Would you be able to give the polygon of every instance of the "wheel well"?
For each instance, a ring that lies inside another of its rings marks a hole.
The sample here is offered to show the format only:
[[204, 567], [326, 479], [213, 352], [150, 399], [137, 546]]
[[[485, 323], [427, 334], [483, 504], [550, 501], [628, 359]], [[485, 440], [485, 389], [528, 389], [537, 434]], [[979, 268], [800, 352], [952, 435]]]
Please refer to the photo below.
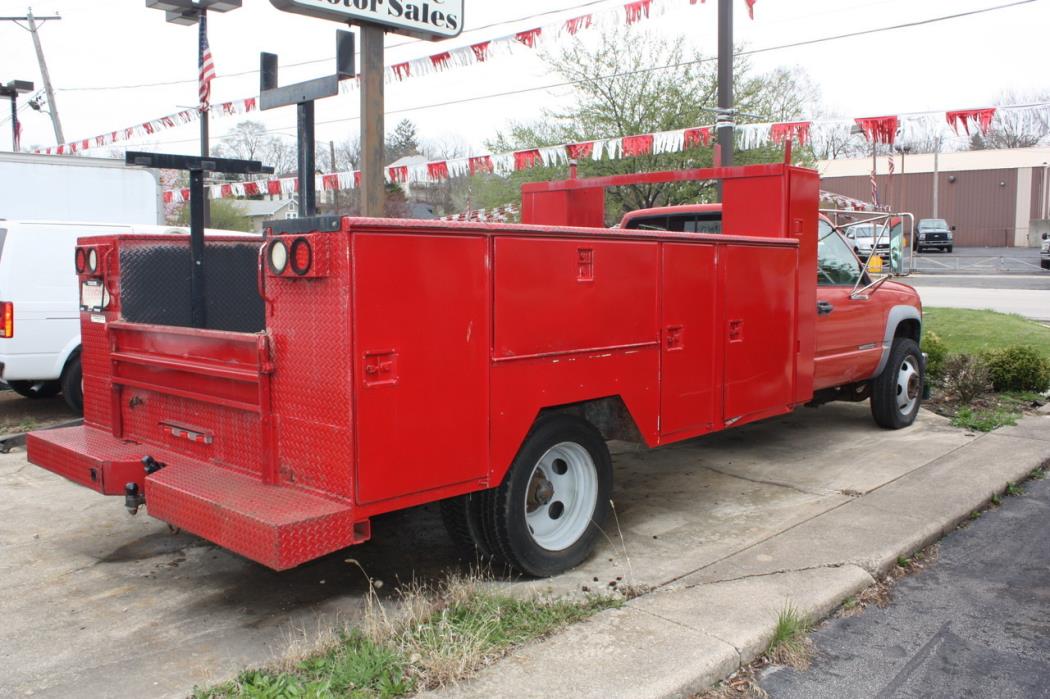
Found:
[[544, 407], [540, 412], [540, 416], [549, 414], [564, 413], [576, 415], [590, 422], [602, 435], [607, 440], [616, 440], [640, 443], [644, 441], [633, 417], [621, 397], [616, 395], [557, 406]]
[[921, 338], [921, 326], [919, 321], [915, 319], [910, 318], [901, 321], [896, 328], [894, 338], [907, 338], [919, 343]]

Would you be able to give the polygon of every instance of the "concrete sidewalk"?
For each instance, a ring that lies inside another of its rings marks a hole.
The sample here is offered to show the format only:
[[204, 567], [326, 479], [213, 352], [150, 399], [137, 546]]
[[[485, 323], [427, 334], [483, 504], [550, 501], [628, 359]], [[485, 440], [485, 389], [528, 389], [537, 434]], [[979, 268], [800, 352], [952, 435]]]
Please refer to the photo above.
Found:
[[[853, 491], [846, 501], [742, 549], [703, 565], [616, 610], [607, 611], [552, 638], [524, 647], [471, 681], [431, 696], [454, 697], [684, 697], [702, 690], [764, 652], [779, 612], [790, 604], [815, 620], [826, 615], [847, 597], [869, 585], [894, 564], [898, 555], [907, 555], [941, 537], [1010, 482], [1019, 481], [1050, 460], [1050, 416], [1025, 418], [1019, 425], [979, 437], [908, 472], [865, 491]], [[858, 469], [878, 469], [881, 459], [878, 453], [856, 453]]]

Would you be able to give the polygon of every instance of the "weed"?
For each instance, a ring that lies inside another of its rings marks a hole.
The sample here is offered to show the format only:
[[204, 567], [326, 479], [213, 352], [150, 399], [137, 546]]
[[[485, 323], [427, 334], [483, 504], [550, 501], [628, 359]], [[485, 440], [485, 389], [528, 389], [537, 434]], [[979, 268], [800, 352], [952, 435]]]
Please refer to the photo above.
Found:
[[983, 512], [975, 510], [970, 513], [969, 518], [971, 520], [976, 520], [980, 518]]
[[317, 699], [334, 696], [361, 699], [397, 697], [418, 691], [450, 685], [498, 659], [515, 646], [549, 634], [602, 610], [623, 605], [622, 597], [592, 596], [582, 602], [541, 599], [516, 599], [482, 590], [479, 575], [454, 576], [437, 585], [411, 584], [401, 587], [398, 615], [388, 615], [374, 592], [379, 583], [366, 576], [369, 582], [364, 629], [327, 635], [312, 653], [299, 653], [299, 659], [273, 668], [247, 671], [230, 683], [194, 692], [196, 698], [245, 697], [252, 699]]
[[994, 493], [991, 499], [991, 504], [996, 507], [1000, 506], [1002, 501], [1000, 496], [998, 493]]
[[808, 668], [812, 652], [811, 643], [808, 634], [812, 628], [811, 622], [796, 608], [789, 603], [779, 614], [773, 633], [766, 652], [771, 662], [789, 666], [804, 670]]
[[1035, 469], [1029, 474], [1029, 478], [1035, 480], [1042, 480], [1046, 478], [1047, 473], [1047, 469], [1044, 467], [1040, 467]]
[[1024, 494], [1024, 489], [1020, 485], [1013, 483], [1008, 483], [1005, 492], [1006, 496], [1020, 496]]
[[902, 555], [897, 556], [896, 565], [902, 568], [907, 568], [911, 563], [911, 559], [908, 558]]
[[977, 410], [967, 407], [962, 407], [952, 419], [951, 424], [956, 427], [983, 432], [989, 432], [1003, 426], [1012, 426], [1017, 424], [1017, 419], [1021, 416], [1017, 413], [1001, 409], [983, 410]]

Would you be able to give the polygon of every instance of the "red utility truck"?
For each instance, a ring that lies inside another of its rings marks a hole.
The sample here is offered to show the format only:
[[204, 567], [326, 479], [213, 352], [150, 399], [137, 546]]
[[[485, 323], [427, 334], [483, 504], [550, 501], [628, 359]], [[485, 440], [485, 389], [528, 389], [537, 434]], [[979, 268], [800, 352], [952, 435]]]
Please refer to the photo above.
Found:
[[[789, 412], [804, 403], [871, 398], [874, 417], [882, 427], [901, 428], [914, 421], [922, 391], [921, 306], [913, 289], [883, 280], [871, 281], [838, 232], [818, 221], [818, 175], [811, 170], [778, 164], [579, 179], [524, 185], [521, 225], [321, 217], [271, 223], [264, 242], [213, 238], [206, 243], [206, 327], [190, 327], [186, 240], [115, 236], [81, 239], [76, 259], [81, 287], [85, 425], [30, 434], [29, 460], [103, 494], [123, 495], [132, 510], [145, 503], [151, 515], [277, 570], [286, 569], [368, 539], [372, 516], [437, 500], [453, 537], [530, 575], [546, 576], [568, 569], [588, 557], [611, 506], [612, 467], [606, 439], [638, 440], [655, 447]], [[721, 180], [724, 204], [716, 210], [721, 233], [603, 228], [605, 187], [682, 180]]]

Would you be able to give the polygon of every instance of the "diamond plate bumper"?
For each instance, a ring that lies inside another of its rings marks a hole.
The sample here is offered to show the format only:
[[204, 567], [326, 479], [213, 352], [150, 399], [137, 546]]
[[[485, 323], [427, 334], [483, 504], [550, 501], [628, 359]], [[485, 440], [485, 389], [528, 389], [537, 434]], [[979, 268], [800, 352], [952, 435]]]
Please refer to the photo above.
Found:
[[[270, 485], [248, 475], [148, 446], [124, 442], [99, 429], [84, 426], [30, 433], [26, 442], [30, 462], [103, 494], [123, 495], [125, 483], [136, 482], [144, 489], [149, 514], [276, 570], [284, 570], [368, 539], [371, 531], [368, 521], [355, 522], [350, 504], [325, 498], [288, 485]], [[147, 477], [140, 459], [148, 454], [167, 466]]]

